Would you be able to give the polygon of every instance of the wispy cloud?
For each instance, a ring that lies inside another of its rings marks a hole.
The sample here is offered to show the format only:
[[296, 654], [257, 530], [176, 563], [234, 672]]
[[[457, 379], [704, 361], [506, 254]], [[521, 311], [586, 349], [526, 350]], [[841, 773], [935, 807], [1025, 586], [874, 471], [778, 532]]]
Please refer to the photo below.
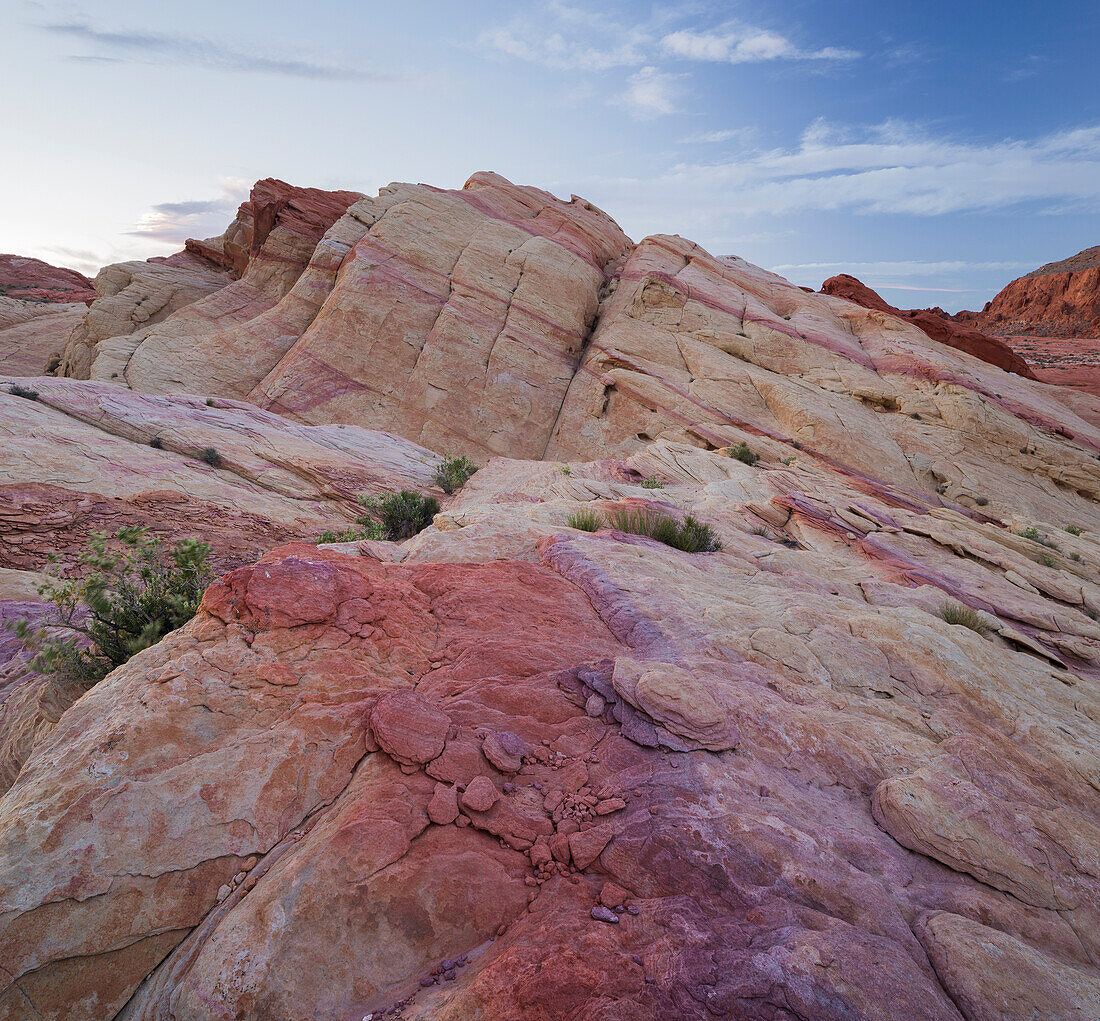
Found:
[[128, 236], [145, 238], [172, 245], [180, 245], [189, 238], [203, 238], [219, 234], [232, 218], [237, 206], [248, 196], [248, 185], [239, 181], [227, 181], [222, 187], [222, 193], [218, 198], [161, 203], [155, 205], [144, 215], [135, 229], [127, 232]]
[[645, 66], [629, 77], [622, 101], [634, 116], [642, 119], [674, 113], [676, 109], [675, 95], [676, 91], [676, 80], [681, 76], [660, 71], [654, 66]]
[[568, 39], [560, 32], [545, 34], [534, 32], [527, 34], [514, 27], [496, 29], [483, 33], [478, 40], [480, 45], [505, 55], [559, 70], [603, 72], [614, 68], [638, 66], [644, 59], [644, 49], [635, 42], [627, 41], [604, 48], [593, 46], [585, 41]]
[[818, 262], [784, 264], [771, 267], [776, 273], [811, 269], [822, 271], [834, 270], [848, 272], [871, 272], [884, 276], [929, 277], [971, 271], [1013, 271], [1032, 268], [1029, 264], [1016, 261], [969, 261], [955, 260], [933, 261], [904, 260], [900, 261], [874, 261]]
[[732, 129], [723, 129], [696, 133], [685, 137], [679, 140], [679, 144], [716, 144], [735, 140], [744, 145], [750, 144], [757, 134], [757, 129], [751, 127]]
[[89, 47], [91, 52], [71, 55], [70, 59], [82, 62], [147, 62], [152, 59], [211, 68], [229, 72], [270, 74], [323, 81], [381, 82], [394, 80], [394, 76], [363, 66], [354, 66], [318, 57], [273, 54], [235, 48], [200, 38], [175, 34], [103, 29], [81, 19], [40, 25], [43, 30], [58, 37], [75, 41]]
[[915, 125], [894, 121], [863, 128], [840, 127], [818, 119], [805, 130], [797, 147], [744, 152], [734, 160], [678, 165], [661, 177], [662, 186], [689, 189], [701, 198], [710, 195], [726, 207], [734, 194], [739, 214], [785, 214], [811, 210], [833, 210], [930, 216], [970, 211], [990, 211], [1032, 202], [1048, 212], [1074, 208], [1100, 210], [1100, 124], [1029, 138], [984, 142], [938, 137]]
[[862, 55], [857, 51], [835, 47], [806, 50], [797, 46], [787, 37], [774, 31], [747, 26], [726, 26], [721, 29], [709, 31], [679, 30], [665, 35], [660, 42], [663, 50], [670, 55], [687, 60], [735, 64], [785, 60], [854, 60]]
[[654, 7], [646, 20], [627, 22], [610, 14], [584, 10], [559, 2], [553, 2], [513, 19], [508, 25], [483, 32], [477, 39], [483, 49], [558, 70], [601, 73], [617, 69], [659, 66], [661, 58], [736, 64], [784, 60], [841, 61], [859, 58], [859, 52], [834, 46], [806, 49], [795, 44], [790, 38], [773, 30], [729, 23], [713, 29], [673, 27], [698, 10], [694, 7]]

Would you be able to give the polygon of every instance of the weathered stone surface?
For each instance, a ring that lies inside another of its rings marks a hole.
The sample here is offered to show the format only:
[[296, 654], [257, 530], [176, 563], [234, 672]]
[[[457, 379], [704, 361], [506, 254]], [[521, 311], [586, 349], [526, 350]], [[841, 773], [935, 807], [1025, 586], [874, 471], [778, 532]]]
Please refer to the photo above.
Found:
[[[284, 418], [234, 400], [155, 396], [97, 382], [34, 379], [38, 402], [0, 394], [0, 421], [15, 447], [0, 464], [10, 484], [0, 567], [37, 570], [52, 550], [69, 562], [88, 527], [147, 519], [165, 536], [204, 529], [224, 564], [353, 520], [355, 492], [427, 487], [437, 456], [395, 435], [289, 419], [378, 415], [404, 436], [536, 458], [492, 457], [442, 508], [436, 523], [405, 543], [286, 544], [210, 586], [198, 617], [63, 709], [28, 678], [17, 646], [5, 650], [21, 680], [0, 690], [11, 786], [0, 799], [0, 1016], [119, 1017], [361, 1018], [388, 1012], [412, 1019], [925, 1018], [1068, 1016], [1095, 1001], [1100, 925], [1100, 754], [1100, 429], [1089, 397], [1014, 375], [939, 343], [893, 315], [801, 290], [742, 261], [715, 259], [679, 237], [649, 238], [596, 268], [577, 252], [610, 253], [617, 230], [602, 213], [478, 175], [461, 194], [401, 184], [357, 204], [331, 227], [277, 312], [176, 338], [225, 338], [235, 388], [289, 358]], [[452, 352], [460, 340], [491, 352], [505, 302], [477, 296], [509, 289], [511, 231], [528, 249], [509, 319], [559, 342], [565, 321], [595, 326], [564, 362], [514, 358], [499, 391]], [[646, 508], [711, 524], [723, 549], [693, 555], [620, 530], [572, 528], [574, 512]], [[0, 598], [30, 604], [29, 577], [0, 573]], [[978, 611], [986, 634], [943, 619], [948, 600]], [[190, 373], [162, 332], [167, 375]], [[760, 457], [753, 465], [728, 455], [742, 441]], [[220, 468], [195, 460], [207, 445], [222, 452]], [[416, 340], [401, 350], [391, 312]], [[446, 397], [416, 386], [447, 380]]]

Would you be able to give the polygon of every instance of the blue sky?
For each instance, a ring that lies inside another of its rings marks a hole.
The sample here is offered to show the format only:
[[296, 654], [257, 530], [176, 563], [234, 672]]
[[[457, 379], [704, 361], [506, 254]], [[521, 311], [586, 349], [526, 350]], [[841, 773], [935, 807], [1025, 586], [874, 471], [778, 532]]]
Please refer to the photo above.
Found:
[[168, 254], [186, 237], [220, 233], [255, 178], [277, 176], [296, 184], [372, 191], [394, 179], [457, 187], [475, 170], [486, 169], [566, 195], [577, 192], [605, 209], [636, 239], [655, 232], [680, 233], [719, 255], [734, 253], [812, 287], [837, 271], [852, 271], [900, 306], [979, 307], [1012, 277], [1100, 242], [1100, 93], [1094, 76], [1100, 42], [1100, 4], [1093, 0], [1057, 3], [801, 0], [717, 3], [480, 2], [311, 0], [56, 3], [8, 0], [0, 6], [0, 61], [5, 70], [0, 130], [8, 145], [0, 167], [0, 248], [88, 270], [111, 261]]

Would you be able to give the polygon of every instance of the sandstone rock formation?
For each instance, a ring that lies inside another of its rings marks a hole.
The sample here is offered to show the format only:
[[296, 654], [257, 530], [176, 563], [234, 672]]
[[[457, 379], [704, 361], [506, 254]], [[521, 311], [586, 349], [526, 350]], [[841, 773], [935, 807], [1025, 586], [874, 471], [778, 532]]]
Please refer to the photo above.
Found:
[[[629, 241], [599, 210], [477, 174], [461, 193], [400, 184], [355, 204], [326, 232], [298, 280], [263, 314], [220, 320], [213, 303], [253, 271], [164, 317], [118, 357], [123, 381], [11, 380], [39, 391], [37, 401], [0, 393], [0, 419], [16, 453], [1, 455], [11, 525], [0, 533], [0, 598], [33, 613], [31, 579], [51, 550], [70, 558], [92, 525], [147, 520], [163, 535], [206, 534], [227, 569], [194, 620], [77, 698], [27, 672], [16, 645], [5, 650], [19, 679], [0, 688], [0, 935], [0, 1018], [511, 1019], [1094, 1018], [1100, 1006], [1100, 401], [1006, 371], [936, 340], [894, 313], [804, 291], [741, 260], [715, 258], [678, 236]], [[354, 493], [427, 486], [437, 456], [418, 444], [470, 453], [483, 465], [422, 532], [405, 542], [301, 542], [354, 518]], [[572, 514], [630, 508], [696, 515], [719, 533], [722, 551], [692, 554], [610, 528], [578, 532]], [[236, 399], [160, 395], [196, 371], [192, 393], [234, 392]], [[975, 629], [945, 620], [946, 603], [973, 610]], [[743, 442], [760, 460], [729, 456]], [[94, 368], [116, 339], [100, 339]]]
[[0, 296], [27, 301], [55, 303], [90, 303], [95, 296], [91, 281], [77, 271], [53, 266], [34, 258], [0, 253]]
[[981, 312], [961, 312], [957, 318], [1000, 336], [1026, 335], [1100, 338], [1100, 246], [1087, 249], [1068, 259], [1045, 265], [1011, 282], [988, 303]]
[[1027, 362], [1007, 344], [974, 328], [955, 321], [940, 309], [900, 310], [888, 304], [873, 290], [854, 277], [847, 274], [839, 274], [822, 283], [822, 292], [849, 300], [866, 307], [893, 314], [912, 322], [933, 339], [973, 355], [1008, 371], [1031, 378], [1035, 378]]

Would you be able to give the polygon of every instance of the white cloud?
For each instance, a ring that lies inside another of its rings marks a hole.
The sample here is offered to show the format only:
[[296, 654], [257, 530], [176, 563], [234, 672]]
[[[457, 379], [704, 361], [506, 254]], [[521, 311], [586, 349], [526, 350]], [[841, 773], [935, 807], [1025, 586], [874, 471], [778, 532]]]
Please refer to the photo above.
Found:
[[649, 118], [676, 112], [675, 97], [676, 87], [674, 83], [679, 76], [659, 71], [655, 66], [645, 66], [629, 77], [623, 101], [634, 116], [641, 118]]
[[773, 31], [750, 27], [727, 27], [722, 30], [704, 32], [681, 30], [665, 35], [661, 41], [662, 49], [670, 55], [689, 60], [736, 64], [783, 60], [853, 60], [861, 55], [856, 51], [832, 47], [813, 50], [804, 50], [797, 47], [786, 37]]

